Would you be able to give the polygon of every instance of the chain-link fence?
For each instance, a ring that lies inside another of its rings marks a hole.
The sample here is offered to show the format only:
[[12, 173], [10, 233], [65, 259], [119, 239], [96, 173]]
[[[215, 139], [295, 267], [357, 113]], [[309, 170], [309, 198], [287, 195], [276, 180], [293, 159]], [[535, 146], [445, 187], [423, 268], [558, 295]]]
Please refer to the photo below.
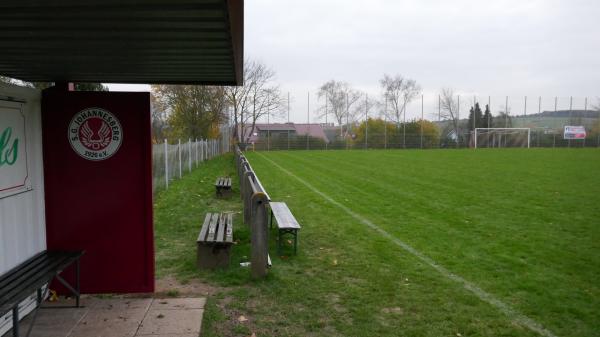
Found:
[[[302, 124], [287, 123], [268, 116], [258, 122], [248, 149], [258, 150], [315, 150], [338, 149], [416, 149], [485, 147], [600, 147], [600, 99], [583, 97], [528, 97], [456, 95], [449, 98], [438, 95], [420, 95], [399, 111], [393, 111], [385, 101], [362, 105], [362, 112], [351, 108], [342, 116], [334, 116], [322, 101], [308, 109], [306, 121]], [[565, 137], [566, 126], [580, 126], [586, 131], [575, 138]], [[295, 129], [295, 125], [302, 126]]]
[[229, 128], [223, 127], [221, 130], [221, 136], [217, 139], [206, 139], [195, 140], [189, 139], [183, 141], [179, 139], [174, 141], [166, 139], [162, 142], [153, 145], [153, 193], [163, 188], [168, 188], [171, 181], [182, 178], [184, 174], [188, 173], [199, 166], [203, 161], [209, 160], [219, 155], [230, 151], [230, 135]]

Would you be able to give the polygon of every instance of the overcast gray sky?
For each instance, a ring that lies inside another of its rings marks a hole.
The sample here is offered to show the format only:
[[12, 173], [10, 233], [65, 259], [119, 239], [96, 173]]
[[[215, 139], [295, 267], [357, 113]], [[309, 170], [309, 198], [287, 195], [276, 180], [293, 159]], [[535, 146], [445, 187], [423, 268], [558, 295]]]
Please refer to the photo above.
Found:
[[[560, 96], [559, 107], [568, 107], [568, 96], [574, 96], [574, 108], [583, 108], [583, 98], [587, 96], [595, 102], [600, 93], [600, 0], [526, 1], [416, 0], [404, 1], [392, 0], [346, 1], [340, 0], [245, 0], [245, 56], [262, 61], [275, 71], [282, 91], [292, 95], [291, 121], [302, 122], [307, 120], [307, 92], [311, 91], [311, 122], [316, 121], [316, 92], [320, 84], [331, 79], [345, 81], [374, 97], [380, 96], [379, 80], [384, 73], [399, 74], [415, 79], [423, 88], [426, 117], [437, 110], [437, 95], [442, 87], [452, 87], [466, 100], [478, 99], [487, 102], [488, 95], [492, 96], [492, 107], [504, 106], [505, 95], [510, 95], [509, 105], [514, 114], [524, 111], [524, 96], [528, 96], [527, 112], [537, 112], [538, 96], [543, 96], [542, 110], [553, 108], [555, 96]], [[420, 115], [420, 100], [409, 107], [409, 115], [413, 117]]]

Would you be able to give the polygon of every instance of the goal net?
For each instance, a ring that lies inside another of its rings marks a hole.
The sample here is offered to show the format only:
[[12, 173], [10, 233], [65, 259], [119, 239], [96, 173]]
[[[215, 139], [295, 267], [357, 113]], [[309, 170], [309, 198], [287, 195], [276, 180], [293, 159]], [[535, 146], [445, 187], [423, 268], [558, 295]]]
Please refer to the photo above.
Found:
[[476, 128], [474, 132], [474, 148], [510, 147], [524, 147], [529, 148], [530, 144], [530, 128]]

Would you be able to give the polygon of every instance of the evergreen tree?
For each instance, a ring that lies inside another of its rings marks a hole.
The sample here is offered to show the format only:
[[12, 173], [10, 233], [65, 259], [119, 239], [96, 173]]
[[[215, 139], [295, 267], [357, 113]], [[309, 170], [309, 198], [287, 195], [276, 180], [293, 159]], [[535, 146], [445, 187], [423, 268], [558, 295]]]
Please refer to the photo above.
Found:
[[492, 117], [489, 105], [486, 104], [485, 109], [484, 116], [483, 114], [482, 122], [480, 127], [487, 128], [493, 127], [492, 126]]
[[[475, 103], [475, 106], [470, 108], [470, 112], [468, 120], [468, 126], [467, 126], [470, 131], [474, 131], [474, 128], [485, 127], [483, 122], [483, 118], [482, 111], [481, 111], [479, 103]], [[475, 118], [475, 122], [474, 124], [473, 118]]]

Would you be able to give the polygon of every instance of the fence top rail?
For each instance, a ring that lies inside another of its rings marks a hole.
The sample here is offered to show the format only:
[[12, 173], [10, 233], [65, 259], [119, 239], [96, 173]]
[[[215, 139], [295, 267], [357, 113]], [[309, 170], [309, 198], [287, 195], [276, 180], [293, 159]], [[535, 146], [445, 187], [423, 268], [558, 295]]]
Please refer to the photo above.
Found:
[[475, 130], [529, 130], [532, 128], [475, 128]]
[[253, 192], [254, 193], [263, 193], [265, 196], [268, 202], [270, 202], [271, 198], [262, 185], [259, 179], [253, 171], [252, 173], [248, 178], [250, 182]]

